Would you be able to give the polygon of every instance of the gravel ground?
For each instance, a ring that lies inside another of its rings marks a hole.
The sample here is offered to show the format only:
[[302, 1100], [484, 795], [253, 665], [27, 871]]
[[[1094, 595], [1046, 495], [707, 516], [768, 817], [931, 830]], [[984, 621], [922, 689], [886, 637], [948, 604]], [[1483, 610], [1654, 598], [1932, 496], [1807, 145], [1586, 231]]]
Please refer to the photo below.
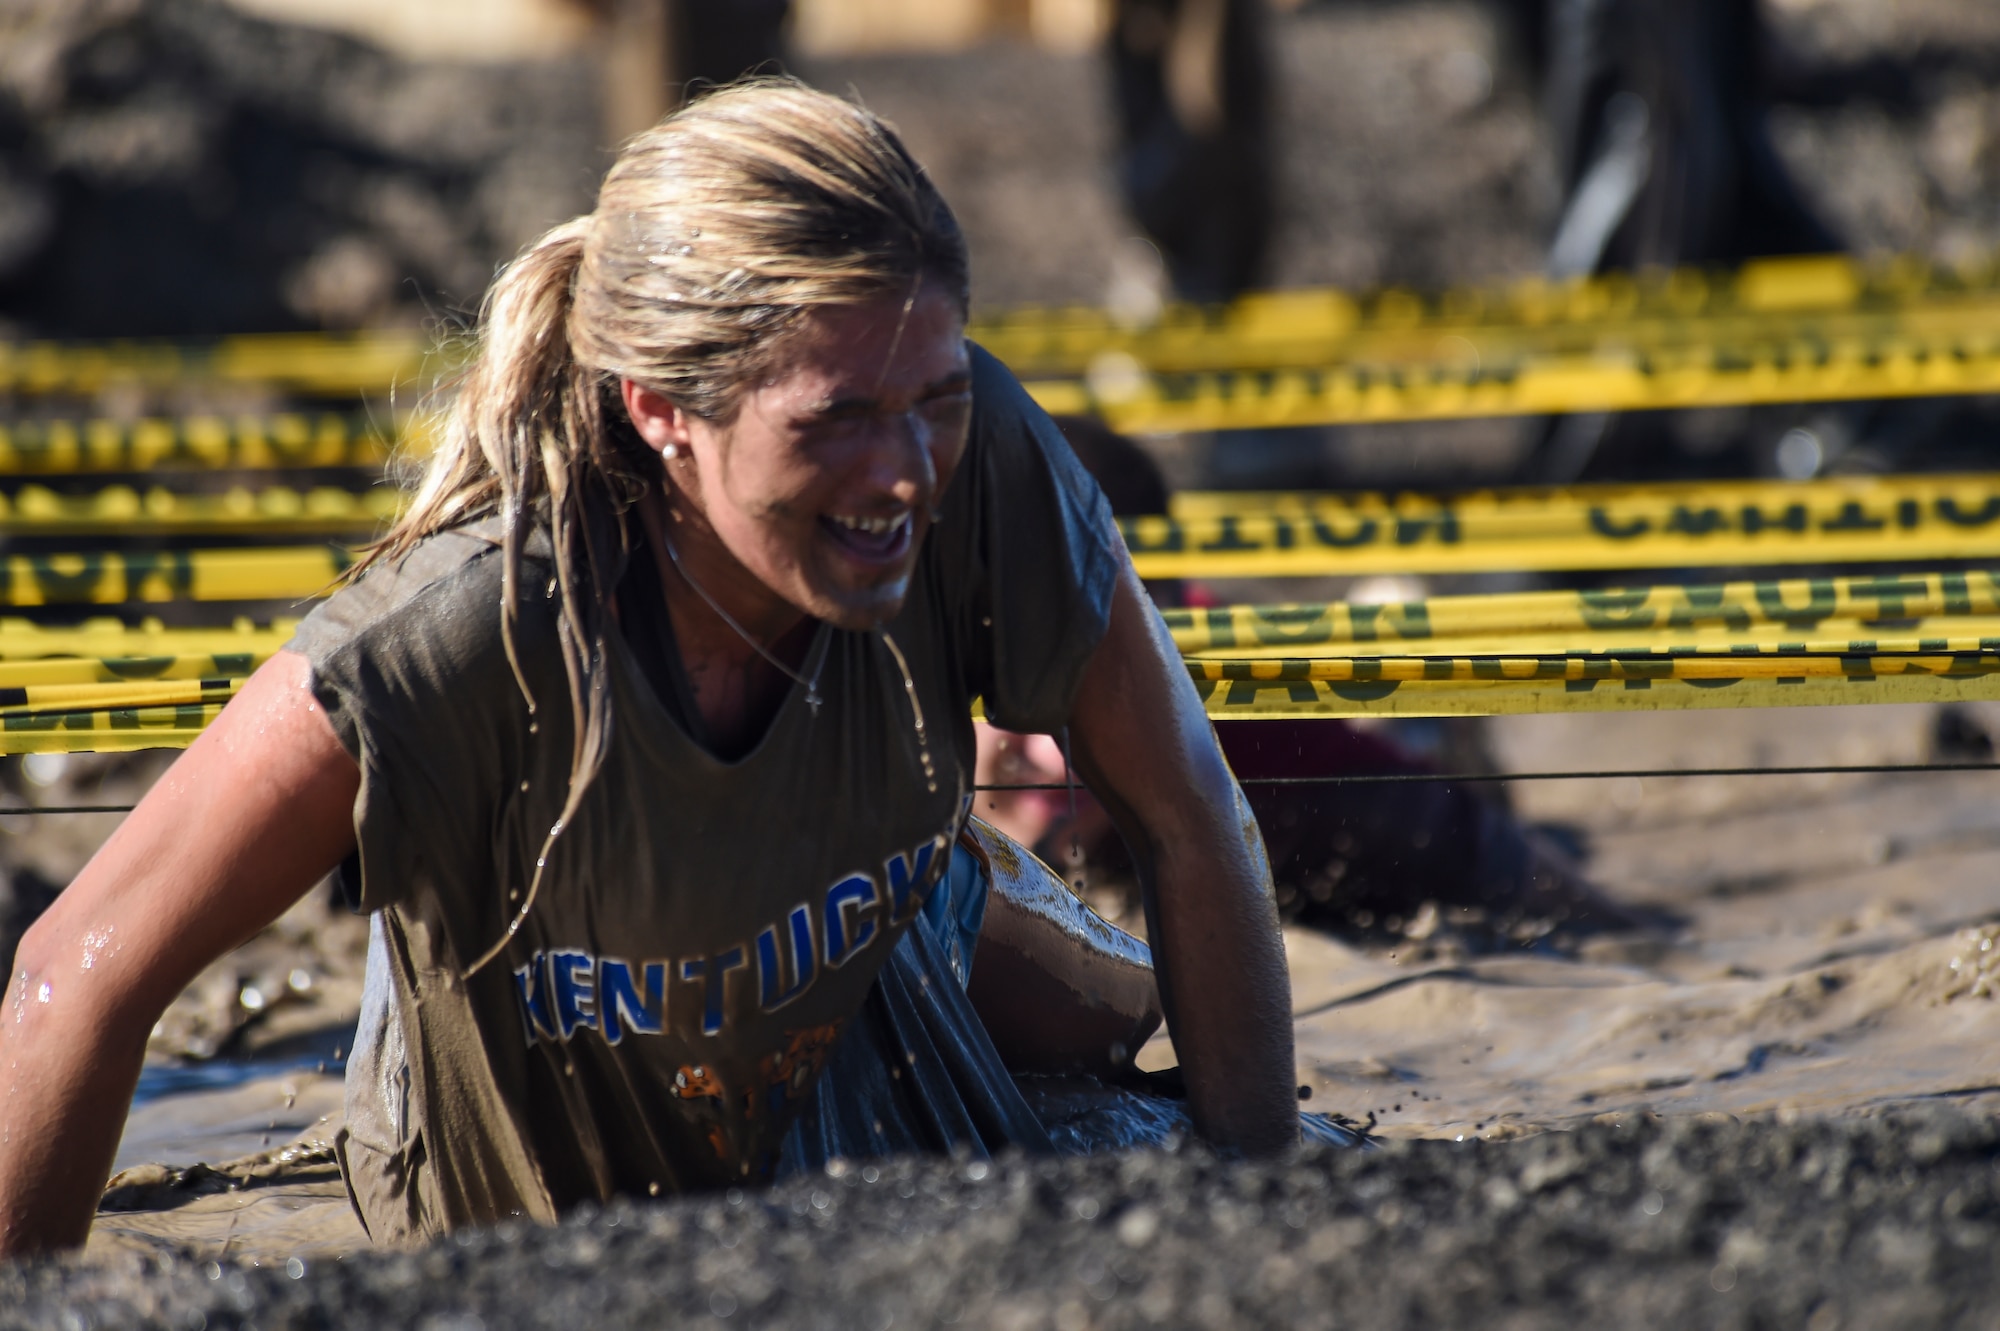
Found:
[[590, 1212], [550, 1230], [518, 1225], [462, 1234], [418, 1252], [256, 1267], [170, 1255], [128, 1258], [130, 1269], [37, 1263], [0, 1272], [0, 1327], [311, 1328], [391, 1324], [435, 1329], [652, 1325], [666, 1319], [779, 1328], [1245, 1326], [1444, 1326], [1849, 1327], [1990, 1325], [2000, 1280], [1990, 1256], [2000, 1237], [2000, 1124], [1939, 1104], [1882, 1117], [1790, 1122], [1610, 1116], [1575, 1130], [1509, 1142], [1406, 1142], [1371, 1151], [1314, 1151], [1281, 1165], [1227, 1165], [1199, 1151], [996, 1164], [905, 1160], [796, 1181], [773, 1191]]

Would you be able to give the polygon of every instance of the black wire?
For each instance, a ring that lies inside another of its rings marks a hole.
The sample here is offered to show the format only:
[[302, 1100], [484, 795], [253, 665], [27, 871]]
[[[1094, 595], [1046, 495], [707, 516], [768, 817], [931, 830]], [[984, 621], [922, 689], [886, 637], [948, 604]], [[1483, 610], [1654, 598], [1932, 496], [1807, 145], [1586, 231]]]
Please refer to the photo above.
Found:
[[9, 815], [106, 813], [124, 813], [133, 811], [134, 805], [71, 805], [67, 806], [20, 806], [0, 807], [0, 816]]
[[[1754, 776], [1909, 774], [1944, 772], [2000, 772], [2000, 762], [1975, 763], [1838, 765], [1599, 770], [1513, 773], [1495, 772], [1346, 774], [1298, 777], [1239, 777], [1241, 786], [1306, 786], [1350, 784], [1465, 783]], [[130, 813], [136, 806], [130, 805], [0, 806], [0, 816], [51, 814]], [[980, 784], [971, 788], [976, 792], [1070, 791], [1069, 783]]]
[[[1867, 774], [1909, 774], [1933, 772], [2000, 772], [2000, 762], [1933, 764], [1877, 764], [1873, 765], [1632, 769], [1561, 772], [1502, 773], [1496, 772], [1351, 774], [1296, 777], [1239, 777], [1239, 784], [1246, 786], [1304, 786], [1353, 784], [1436, 783], [1488, 783], [1495, 782], [1751, 776]], [[989, 792], [1061, 790], [1067, 788], [1061, 783], [974, 786], [974, 791]]]

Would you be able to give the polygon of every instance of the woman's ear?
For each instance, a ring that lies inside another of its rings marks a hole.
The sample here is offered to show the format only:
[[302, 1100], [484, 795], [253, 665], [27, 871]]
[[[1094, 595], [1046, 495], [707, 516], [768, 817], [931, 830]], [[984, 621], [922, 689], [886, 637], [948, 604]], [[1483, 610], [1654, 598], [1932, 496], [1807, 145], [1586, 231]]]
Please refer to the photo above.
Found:
[[622, 400], [633, 426], [643, 440], [670, 461], [691, 446], [688, 415], [668, 398], [629, 379], [623, 379], [620, 384]]

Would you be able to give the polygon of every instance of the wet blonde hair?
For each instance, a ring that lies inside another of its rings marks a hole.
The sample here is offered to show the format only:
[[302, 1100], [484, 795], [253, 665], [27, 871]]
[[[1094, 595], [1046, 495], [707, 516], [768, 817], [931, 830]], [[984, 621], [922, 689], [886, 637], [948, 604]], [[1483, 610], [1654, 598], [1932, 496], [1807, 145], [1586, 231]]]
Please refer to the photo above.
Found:
[[[573, 815], [607, 748], [611, 716], [602, 666], [612, 571], [625, 551], [601, 549], [607, 527], [591, 523], [592, 512], [621, 512], [662, 476], [659, 459], [633, 432], [619, 398], [619, 382], [628, 378], [708, 421], [730, 420], [746, 387], [783, 358], [787, 337], [812, 310], [865, 303], [891, 293], [911, 299], [923, 281], [937, 282], [966, 309], [967, 265], [963, 240], [948, 206], [889, 125], [857, 105], [786, 79], [762, 79], [719, 89], [628, 142], [603, 182], [594, 211], [553, 228], [500, 273], [483, 303], [476, 354], [458, 380], [440, 440], [405, 514], [360, 566], [405, 554], [427, 537], [471, 520], [499, 515], [504, 573], [501, 614], [506, 651], [531, 712], [537, 705], [515, 648], [522, 548], [535, 526], [548, 529], [560, 597], [559, 632], [575, 726], [569, 789], [551, 844]], [[469, 968], [477, 971], [512, 937], [534, 901], [541, 871], [501, 942]]]

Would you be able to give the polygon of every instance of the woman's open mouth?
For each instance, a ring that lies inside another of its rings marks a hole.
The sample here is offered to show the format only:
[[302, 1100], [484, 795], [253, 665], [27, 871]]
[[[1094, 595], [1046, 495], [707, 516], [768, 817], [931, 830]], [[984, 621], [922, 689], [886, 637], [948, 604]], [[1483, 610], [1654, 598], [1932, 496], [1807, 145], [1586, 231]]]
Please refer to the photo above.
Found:
[[895, 514], [882, 516], [827, 515], [820, 519], [821, 526], [843, 550], [864, 563], [879, 565], [893, 564], [901, 559], [909, 549], [913, 532], [913, 510], [904, 509]]

